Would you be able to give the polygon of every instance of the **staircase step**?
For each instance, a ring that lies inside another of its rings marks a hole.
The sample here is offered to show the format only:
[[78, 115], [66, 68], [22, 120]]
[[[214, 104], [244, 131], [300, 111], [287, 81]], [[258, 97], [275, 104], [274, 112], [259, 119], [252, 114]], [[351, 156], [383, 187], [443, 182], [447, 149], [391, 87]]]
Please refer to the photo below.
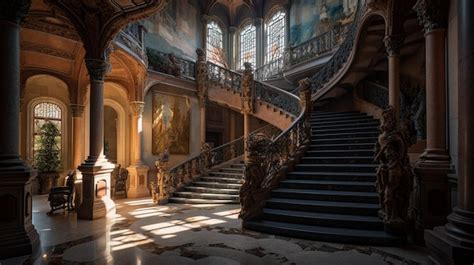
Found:
[[348, 172], [310, 172], [294, 171], [287, 174], [287, 178], [290, 179], [322, 180], [353, 181], [375, 181], [376, 177], [376, 173]]
[[271, 221], [284, 222], [298, 224], [322, 226], [329, 227], [373, 230], [383, 230], [384, 226], [382, 220], [375, 216], [364, 216], [340, 214], [318, 213], [303, 211], [273, 209], [263, 208], [263, 219], [267, 221]]
[[351, 156], [343, 157], [345, 156], [339, 157], [335, 156], [331, 157], [311, 157], [305, 156], [307, 157], [303, 157], [300, 161], [301, 164], [353, 164], [357, 163], [364, 164], [371, 164], [375, 163], [374, 161], [374, 157], [372, 156], [365, 156], [367, 157], [362, 156], [356, 157], [358, 156]]
[[378, 165], [374, 164], [299, 164], [295, 166], [295, 171], [306, 172], [348, 172], [348, 173], [361, 172], [375, 173]]
[[[218, 171], [218, 172], [233, 173], [243, 174], [244, 170], [243, 166], [242, 168], [220, 168]], [[213, 172], [215, 172], [214, 170]]]
[[284, 199], [286, 198], [270, 198], [266, 203], [265, 208], [282, 209], [288, 209], [300, 211], [306, 211], [317, 212], [330, 213], [349, 214], [362, 215], [377, 216], [379, 208], [378, 204], [359, 203], [347, 202], [322, 201], [312, 200]]
[[235, 204], [239, 203], [239, 200], [233, 200], [235, 199], [229, 200], [219, 200], [203, 199], [187, 198], [175, 197], [171, 197], [169, 200], [170, 203], [177, 203], [196, 204]]
[[311, 138], [313, 139], [311, 140], [326, 139], [332, 139], [347, 138], [351, 138], [372, 137], [378, 137], [380, 133], [381, 132], [376, 131], [370, 132], [371, 131], [367, 132], [348, 132], [328, 133], [316, 133], [318, 134], [312, 133]]
[[341, 112], [337, 113], [323, 113], [325, 114], [319, 113], [311, 113], [310, 117], [313, 118], [335, 118], [360, 117], [371, 117], [366, 114], [367, 113], [353, 112]]
[[192, 198], [199, 199], [203, 199], [224, 200], [239, 200], [239, 196], [238, 195], [226, 194], [222, 194], [204, 193], [200, 193], [184, 191], [177, 191], [179, 192], [174, 192], [174, 197]]
[[192, 183], [194, 186], [203, 187], [213, 188], [222, 189], [240, 189], [241, 185], [241, 184], [228, 183], [216, 182], [209, 182], [199, 181], [195, 181]]
[[346, 191], [354, 191], [371, 192], [375, 192], [375, 182], [367, 181], [342, 181], [320, 180], [304, 180], [292, 179], [288, 179], [280, 182], [280, 188], [297, 189], [310, 189], [323, 190]]
[[336, 118], [333, 120], [309, 119], [311, 124], [324, 125], [336, 125], [350, 123], [355, 123], [374, 122], [372, 121], [380, 122], [379, 120], [371, 118], [372, 117], [364, 117], [360, 118], [356, 118], [340, 119]]
[[374, 143], [347, 143], [343, 144], [324, 144], [310, 145], [310, 150], [359, 150], [363, 149], [367, 150], [372, 148], [374, 147]]
[[185, 189], [183, 190], [198, 193], [204, 193], [223, 194], [229, 194], [238, 195], [239, 193], [239, 189], [220, 189], [204, 187], [192, 186], [187, 186], [183, 188]]
[[232, 183], [239, 184], [243, 183], [243, 179], [233, 178], [215, 177], [200, 177], [200, 181], [207, 182], [213, 182], [228, 183]]
[[379, 128], [376, 126], [369, 126], [365, 127], [354, 127], [349, 129], [347, 128], [327, 129], [312, 129], [312, 133], [313, 135], [324, 134], [338, 133], [364, 132], [379, 133]]
[[331, 125], [327, 125], [321, 124], [317, 122], [312, 122], [311, 124], [311, 128], [314, 129], [330, 129], [345, 128], [364, 127], [377, 127], [379, 126], [379, 122], [377, 121], [369, 121], [365, 122], [356, 122], [346, 123]]
[[363, 156], [365, 157], [370, 156], [374, 156], [374, 152], [373, 149], [361, 149], [359, 150], [310, 150], [306, 152], [306, 155], [314, 157], [325, 156], [339, 156], [337, 155], [344, 156]]
[[272, 191], [272, 197], [284, 198], [297, 199], [312, 200], [310, 199], [317, 200], [336, 201], [351, 202], [374, 203], [379, 203], [379, 197], [378, 193], [374, 192], [360, 192], [338, 191], [312, 190], [296, 189], [291, 189], [279, 188]]
[[357, 137], [359, 138], [354, 137], [354, 138], [332, 138], [321, 139], [317, 138], [312, 140], [311, 144], [334, 144], [353, 143], [369, 143], [373, 144], [379, 139], [376, 137]]
[[324, 241], [348, 244], [379, 245], [387, 245], [385, 246], [397, 245], [401, 243], [401, 239], [390, 235], [383, 231], [377, 231], [356, 229], [340, 228], [334, 228], [321, 226], [294, 224], [282, 222], [262, 221], [260, 222], [244, 222], [243, 224], [244, 228], [263, 232], [285, 236], [302, 238], [312, 240]]
[[243, 173], [231, 173], [227, 172], [211, 171], [210, 173], [209, 171], [209, 176], [217, 177], [234, 178], [239, 179], [243, 178]]

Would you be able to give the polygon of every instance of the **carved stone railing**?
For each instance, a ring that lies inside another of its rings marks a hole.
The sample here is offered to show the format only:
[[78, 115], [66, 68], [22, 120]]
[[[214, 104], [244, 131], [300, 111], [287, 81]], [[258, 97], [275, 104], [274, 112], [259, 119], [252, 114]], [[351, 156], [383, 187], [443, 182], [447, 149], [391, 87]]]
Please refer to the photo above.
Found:
[[[223, 163], [239, 158], [244, 154], [244, 136], [237, 139], [217, 147], [211, 149], [206, 143], [200, 153], [187, 159], [168, 170], [167, 163], [163, 163], [159, 159], [156, 163], [158, 173], [157, 184], [153, 181], [152, 190], [156, 202], [164, 201], [176, 190], [189, 183], [198, 176], [207, 174], [208, 170]], [[271, 125], [267, 125], [254, 131], [251, 135], [258, 133], [270, 138], [272, 138], [282, 131]], [[168, 155], [166, 155], [166, 162], [169, 160]]]
[[231, 70], [225, 68], [213, 63], [209, 62], [207, 64], [208, 68], [209, 80], [214, 84], [220, 85], [223, 88], [227, 88], [239, 93], [241, 92], [241, 74]]
[[260, 81], [264, 81], [269, 79], [272, 78], [277, 78], [282, 76], [285, 69], [285, 65], [284, 58], [282, 57], [280, 58], [272, 61], [262, 66], [255, 70], [255, 79]]
[[148, 59], [149, 69], [167, 74], [173, 75], [178, 77], [182, 77], [190, 79], [195, 79], [195, 62], [181, 58], [176, 56], [171, 53], [165, 53], [151, 48], [147, 48], [146, 51]]
[[143, 39], [144, 34], [144, 30], [143, 26], [138, 23], [131, 23], [119, 32], [115, 38], [115, 42], [117, 43], [130, 52], [136, 55], [141, 60], [146, 63], [146, 57], [144, 44]]

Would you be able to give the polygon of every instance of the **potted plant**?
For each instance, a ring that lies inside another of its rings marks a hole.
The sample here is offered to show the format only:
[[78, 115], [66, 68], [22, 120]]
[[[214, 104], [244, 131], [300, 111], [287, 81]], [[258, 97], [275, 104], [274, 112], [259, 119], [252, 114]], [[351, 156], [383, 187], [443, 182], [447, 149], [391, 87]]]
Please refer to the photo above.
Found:
[[40, 194], [47, 194], [51, 188], [56, 185], [56, 182], [59, 177], [59, 173], [61, 166], [60, 150], [58, 144], [58, 139], [60, 135], [60, 131], [54, 123], [48, 121], [42, 125], [39, 132], [40, 136], [36, 143], [38, 147], [34, 155], [34, 166], [38, 172], [38, 178], [40, 185]]

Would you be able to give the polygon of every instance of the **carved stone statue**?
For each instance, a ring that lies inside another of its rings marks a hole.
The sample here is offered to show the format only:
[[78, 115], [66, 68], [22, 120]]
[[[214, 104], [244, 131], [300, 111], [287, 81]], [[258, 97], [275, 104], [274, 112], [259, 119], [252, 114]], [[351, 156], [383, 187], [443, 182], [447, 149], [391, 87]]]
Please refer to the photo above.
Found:
[[166, 148], [160, 155], [158, 160], [155, 163], [155, 167], [157, 171], [157, 180], [156, 184], [151, 185], [152, 189], [152, 197], [154, 202], [161, 204], [167, 202], [168, 196], [168, 189], [171, 185], [170, 184], [169, 171], [168, 173], [169, 168], [168, 164], [169, 160], [169, 153]]
[[268, 147], [271, 141], [264, 133], [258, 133], [249, 135], [246, 148], [248, 153], [248, 158], [245, 163], [244, 182], [240, 189], [240, 197], [241, 211], [238, 217], [246, 221], [252, 220], [259, 217], [265, 201], [263, 197], [267, 188], [265, 184], [265, 180], [267, 176], [268, 167], [265, 163], [266, 154], [264, 150]]
[[200, 106], [204, 106], [207, 102], [208, 96], [208, 88], [209, 84], [208, 79], [208, 71], [207, 64], [204, 51], [202, 49], [198, 48], [196, 51], [197, 56], [195, 77], [196, 75], [197, 92]]
[[300, 91], [299, 89], [300, 96], [300, 100], [302, 107], [306, 108], [306, 110], [305, 114], [309, 117], [312, 106], [311, 105], [311, 81], [308, 77], [303, 79], [299, 81], [299, 85]]
[[251, 64], [247, 62], [245, 63], [244, 64], [244, 69], [242, 77], [241, 89], [242, 93], [242, 111], [245, 113], [251, 113], [254, 111], [253, 104], [253, 95], [252, 95], [254, 80], [253, 70]]
[[398, 128], [394, 109], [390, 107], [383, 111], [383, 119], [381, 127], [382, 133], [378, 138], [378, 141], [375, 146], [375, 161], [379, 162], [380, 164], [377, 170], [377, 176], [376, 187], [379, 194], [381, 209], [378, 214], [383, 219], [385, 226], [389, 232], [400, 234], [406, 233], [408, 220], [408, 211], [411, 193], [413, 189], [413, 179], [414, 175], [411, 168], [407, 152], [409, 143], [409, 139], [406, 138], [407, 133]]

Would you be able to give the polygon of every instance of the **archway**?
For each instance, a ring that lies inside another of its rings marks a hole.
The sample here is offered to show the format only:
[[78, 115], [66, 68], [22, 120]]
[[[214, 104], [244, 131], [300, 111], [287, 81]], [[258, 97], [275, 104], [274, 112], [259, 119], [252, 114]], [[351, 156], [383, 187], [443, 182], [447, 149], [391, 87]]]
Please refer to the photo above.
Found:
[[104, 108], [104, 153], [109, 160], [113, 163], [117, 163], [118, 153], [118, 114], [115, 109], [111, 107], [106, 105]]

